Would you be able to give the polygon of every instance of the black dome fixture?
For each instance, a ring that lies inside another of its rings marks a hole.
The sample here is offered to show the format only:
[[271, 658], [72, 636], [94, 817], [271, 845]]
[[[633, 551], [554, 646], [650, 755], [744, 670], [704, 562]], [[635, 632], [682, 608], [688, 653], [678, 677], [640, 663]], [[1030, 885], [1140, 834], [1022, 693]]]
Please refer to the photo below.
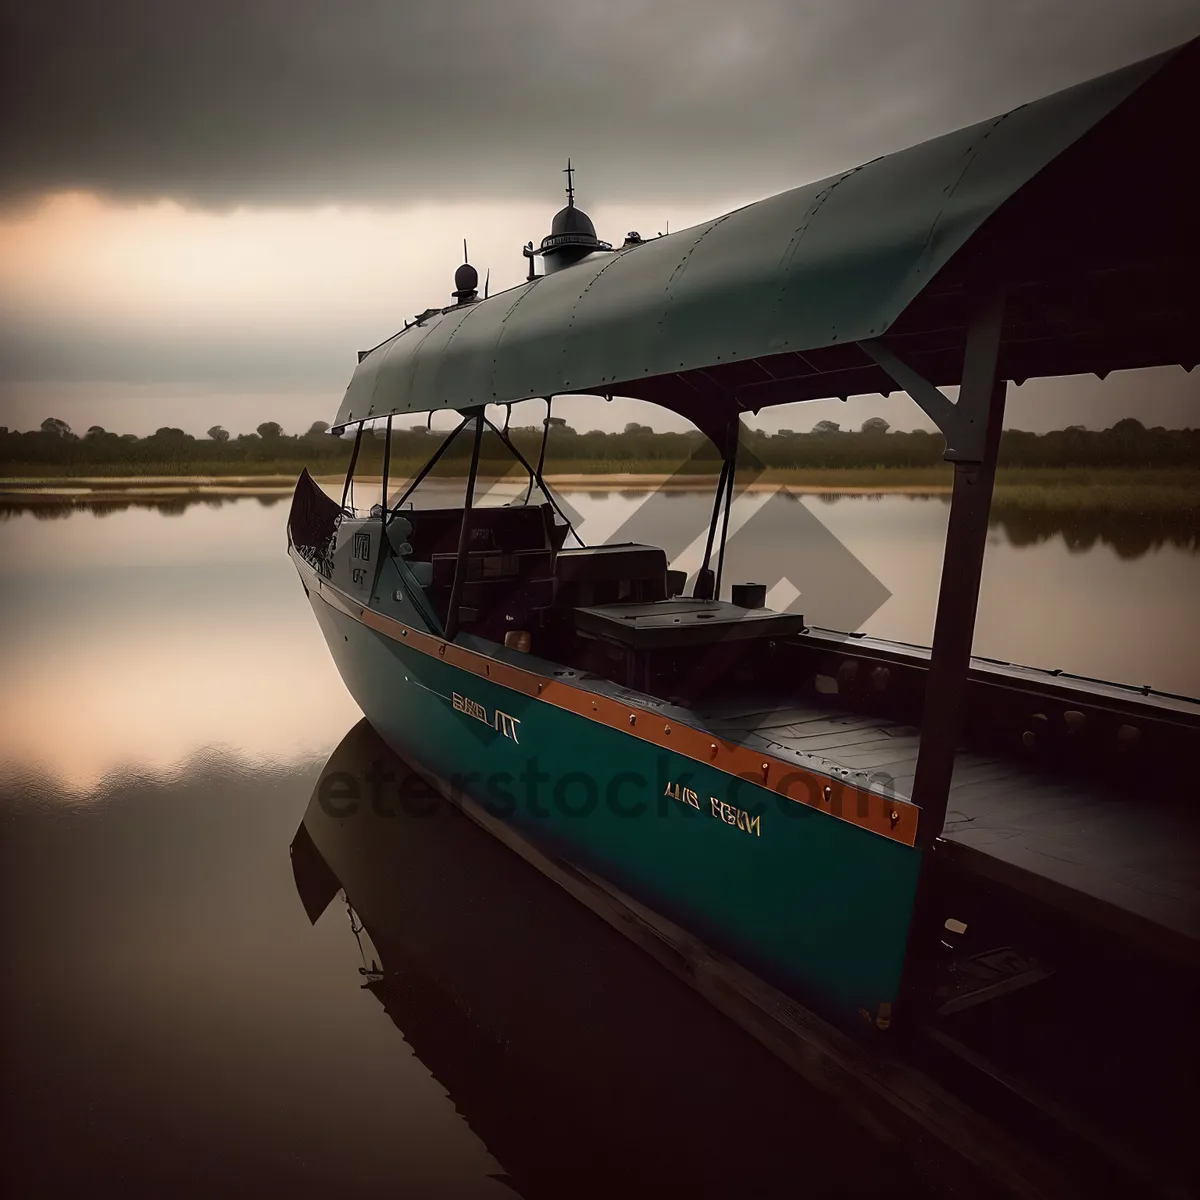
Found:
[[463, 246], [464, 262], [456, 269], [454, 278], [455, 290], [452, 294], [459, 305], [472, 302], [477, 299], [478, 277], [477, 270], [468, 262], [467, 243], [464, 238]]
[[532, 258], [538, 253], [543, 257], [547, 275], [581, 260], [592, 252], [612, 250], [611, 244], [597, 239], [594, 224], [583, 210], [575, 207], [572, 164], [569, 158], [564, 172], [568, 177], [567, 189], [567, 205], [554, 215], [550, 234], [543, 238], [539, 249], [535, 251], [531, 242], [524, 249], [525, 256], [530, 258], [530, 278], [534, 278]]

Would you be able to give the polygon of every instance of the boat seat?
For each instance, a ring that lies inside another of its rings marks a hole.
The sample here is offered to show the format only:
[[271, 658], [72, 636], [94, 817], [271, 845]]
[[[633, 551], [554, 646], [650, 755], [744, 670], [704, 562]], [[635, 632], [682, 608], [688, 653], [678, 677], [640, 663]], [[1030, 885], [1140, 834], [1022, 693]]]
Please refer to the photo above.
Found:
[[[554, 601], [555, 583], [552, 573], [553, 552], [548, 548], [504, 553], [485, 551], [469, 552], [466, 559], [462, 593], [463, 623], [478, 629], [486, 627], [498, 640], [508, 628], [525, 626], [538, 610], [549, 608]], [[431, 579], [426, 591], [437, 613], [444, 620], [447, 613], [457, 564], [457, 553], [436, 553], [431, 564]]]
[[618, 544], [560, 550], [555, 559], [554, 574], [557, 585], [557, 603], [571, 608], [609, 603], [664, 600], [667, 595], [667, 563], [665, 553], [661, 548], [638, 544]]
[[802, 614], [777, 613], [764, 609], [748, 609], [721, 601], [679, 597], [666, 602], [618, 604], [576, 609], [575, 620], [577, 629], [596, 638], [637, 651], [686, 648], [724, 642], [779, 638], [802, 632], [805, 627]]
[[[509, 552], [528, 550], [553, 550], [563, 543], [567, 527], [554, 524], [552, 506], [544, 504], [473, 508], [471, 517], [469, 550]], [[404, 517], [412, 526], [408, 539], [412, 547], [412, 557], [422, 561], [432, 561], [437, 555], [457, 553], [464, 509], [460, 508], [404, 510]]]
[[[534, 549], [508, 552], [472, 551], [466, 556], [464, 581], [508, 581], [551, 578], [552, 552], [548, 549]], [[431, 583], [436, 586], [444, 585], [448, 587], [453, 583], [457, 562], [457, 553], [436, 553], [431, 562]]]

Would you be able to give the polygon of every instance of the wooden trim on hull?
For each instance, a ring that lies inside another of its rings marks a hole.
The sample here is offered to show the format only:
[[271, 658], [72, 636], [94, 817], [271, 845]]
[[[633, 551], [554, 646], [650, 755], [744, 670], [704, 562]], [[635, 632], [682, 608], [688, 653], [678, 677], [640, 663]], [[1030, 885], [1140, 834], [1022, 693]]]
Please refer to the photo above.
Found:
[[612, 698], [565, 681], [508, 664], [399, 622], [357, 602], [321, 576], [293, 550], [289, 550], [304, 580], [331, 607], [394, 641], [526, 696], [575, 714], [769, 790], [778, 795], [910, 847], [916, 844], [920, 809], [909, 801], [863, 790], [839, 778], [805, 769], [787, 760], [733, 743], [640, 704]]

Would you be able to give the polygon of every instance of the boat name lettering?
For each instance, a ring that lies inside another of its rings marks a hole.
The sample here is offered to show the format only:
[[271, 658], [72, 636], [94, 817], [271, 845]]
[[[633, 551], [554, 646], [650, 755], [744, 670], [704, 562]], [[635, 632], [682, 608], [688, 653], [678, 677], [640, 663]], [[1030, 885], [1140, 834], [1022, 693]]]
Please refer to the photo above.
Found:
[[369, 560], [371, 555], [370, 544], [370, 534], [365, 532], [358, 532], [354, 534], [353, 549], [353, 558], [363, 560]]
[[352, 582], [358, 586], [366, 581], [366, 570], [363, 568], [352, 568]]
[[497, 709], [494, 716], [494, 727], [506, 737], [519, 744], [517, 736], [517, 727], [521, 721]]
[[747, 812], [714, 797], [710, 797], [712, 817], [718, 817], [727, 823], [755, 836], [761, 836], [761, 815], [752, 816]]
[[684, 787], [678, 783], [668, 783], [664, 793], [678, 801], [688, 804], [694, 808], [699, 809], [698, 794], [690, 788]]
[[451, 699], [454, 709], [483, 722], [490, 725], [485, 707], [474, 700], [454, 692]]
[[519, 744], [517, 728], [520, 724], [520, 720], [498, 709], [494, 710], [494, 714], [490, 718], [487, 708], [478, 702], [458, 693], [452, 693], [452, 704], [454, 709], [463, 713], [498, 731], [505, 737]]
[[[709, 815], [754, 836], [761, 836], [761, 815], [752, 815], [746, 811], [710, 796], [709, 801]], [[697, 792], [677, 782], [668, 782], [663, 793], [679, 802], [700, 810], [699, 796]]]

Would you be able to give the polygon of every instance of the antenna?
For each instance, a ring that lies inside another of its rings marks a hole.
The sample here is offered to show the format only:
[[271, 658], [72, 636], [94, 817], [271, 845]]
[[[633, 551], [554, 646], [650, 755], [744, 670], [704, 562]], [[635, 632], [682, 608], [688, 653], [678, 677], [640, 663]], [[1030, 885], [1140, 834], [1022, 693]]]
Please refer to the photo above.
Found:
[[568, 178], [568, 182], [566, 190], [568, 201], [568, 207], [574, 207], [573, 169], [570, 157], [568, 157], [567, 166], [563, 173], [567, 174]]
[[469, 261], [467, 246], [467, 241], [464, 237], [463, 244], [463, 262], [466, 263]]
[[488, 290], [490, 279], [490, 267], [489, 267], [485, 276], [484, 299], [488, 299]]

